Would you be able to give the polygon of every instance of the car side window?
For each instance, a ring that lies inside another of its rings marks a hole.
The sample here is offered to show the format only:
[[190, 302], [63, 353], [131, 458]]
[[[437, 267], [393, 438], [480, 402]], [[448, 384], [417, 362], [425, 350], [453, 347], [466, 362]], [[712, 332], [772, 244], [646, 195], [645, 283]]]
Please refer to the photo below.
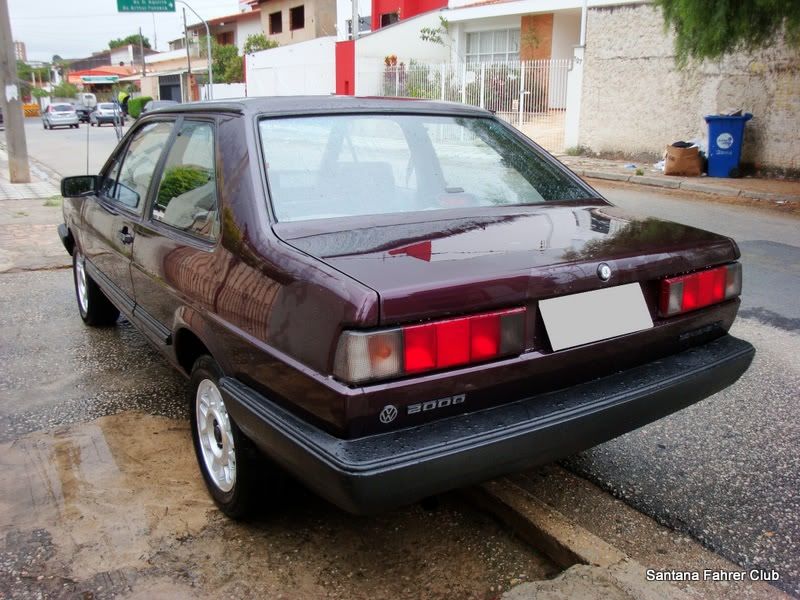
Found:
[[168, 140], [173, 126], [173, 122], [155, 122], [146, 125], [136, 132], [130, 142], [122, 159], [117, 182], [112, 194], [106, 194], [111, 198], [132, 209], [138, 210], [142, 204], [150, 185], [156, 167], [162, 152]]
[[152, 209], [152, 219], [179, 230], [212, 239], [217, 237], [218, 229], [214, 142], [214, 125], [208, 122], [184, 120], [167, 156], [157, 194]]

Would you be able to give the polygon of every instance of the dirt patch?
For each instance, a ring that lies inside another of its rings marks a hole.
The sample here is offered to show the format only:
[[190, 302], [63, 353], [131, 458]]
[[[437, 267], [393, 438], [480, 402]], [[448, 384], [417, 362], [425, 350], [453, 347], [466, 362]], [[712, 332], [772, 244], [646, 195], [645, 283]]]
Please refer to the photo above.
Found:
[[350, 516], [295, 485], [281, 503], [267, 503], [259, 518], [246, 524], [224, 519], [210, 501], [197, 471], [186, 422], [127, 412], [44, 433], [35, 433], [0, 445], [0, 530], [2, 565], [0, 573], [0, 598], [206, 597], [333, 598], [493, 598], [513, 582], [550, 578], [559, 572], [551, 562], [505, 532], [497, 523], [456, 496], [443, 496], [434, 509], [418, 505], [369, 518]]

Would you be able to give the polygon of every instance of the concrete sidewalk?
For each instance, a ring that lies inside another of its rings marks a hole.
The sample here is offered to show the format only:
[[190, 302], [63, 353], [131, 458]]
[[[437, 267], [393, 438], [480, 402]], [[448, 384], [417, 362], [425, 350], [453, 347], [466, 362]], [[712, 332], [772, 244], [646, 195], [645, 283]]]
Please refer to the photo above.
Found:
[[[778, 205], [793, 203], [800, 205], [800, 181], [776, 179], [745, 178], [682, 177], [665, 175], [650, 162], [622, 161], [580, 156], [560, 155], [556, 157], [581, 177], [613, 181], [721, 196], [768, 202]], [[636, 175], [637, 169], [641, 169], [644, 175]]]
[[41, 168], [36, 161], [30, 160], [31, 183], [13, 183], [9, 182], [8, 156], [4, 145], [0, 144], [0, 200], [45, 199], [60, 195], [60, 182], [54, 174]]

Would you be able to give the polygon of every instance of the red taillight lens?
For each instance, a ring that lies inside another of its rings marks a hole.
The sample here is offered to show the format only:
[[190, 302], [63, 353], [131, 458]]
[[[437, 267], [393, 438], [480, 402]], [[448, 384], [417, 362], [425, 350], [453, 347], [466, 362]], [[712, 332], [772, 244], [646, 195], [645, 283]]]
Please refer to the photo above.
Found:
[[350, 384], [470, 364], [521, 353], [524, 345], [525, 310], [521, 308], [374, 332], [347, 331], [342, 334], [337, 350], [333, 374]]
[[695, 310], [738, 296], [741, 292], [741, 263], [733, 263], [725, 266], [667, 279], [662, 281], [659, 308], [660, 316], [670, 316]]

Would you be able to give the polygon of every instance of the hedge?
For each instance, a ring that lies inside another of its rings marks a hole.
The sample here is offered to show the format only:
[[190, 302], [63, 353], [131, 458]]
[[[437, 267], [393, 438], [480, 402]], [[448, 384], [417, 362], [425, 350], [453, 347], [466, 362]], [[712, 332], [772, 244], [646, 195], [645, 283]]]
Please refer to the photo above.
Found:
[[137, 119], [140, 115], [142, 109], [146, 103], [153, 99], [148, 96], [140, 96], [133, 98], [129, 99], [128, 104], [128, 114], [132, 117]]

